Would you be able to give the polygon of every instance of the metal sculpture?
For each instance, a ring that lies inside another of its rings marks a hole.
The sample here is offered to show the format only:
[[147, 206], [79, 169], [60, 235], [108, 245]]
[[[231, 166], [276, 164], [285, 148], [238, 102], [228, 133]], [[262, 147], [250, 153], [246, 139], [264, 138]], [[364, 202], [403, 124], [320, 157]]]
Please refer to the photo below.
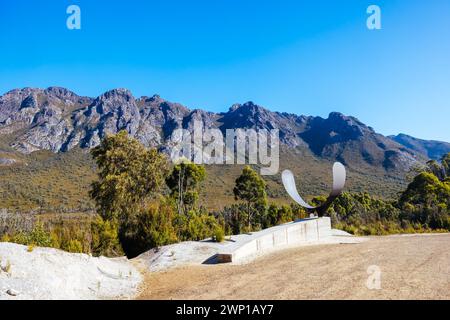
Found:
[[326, 211], [330, 206], [335, 199], [341, 194], [346, 182], [346, 171], [344, 165], [336, 161], [333, 166], [333, 185], [332, 190], [326, 201], [321, 205], [316, 207], [312, 206], [305, 202], [299, 194], [296, 187], [295, 180], [293, 173], [289, 170], [285, 170], [282, 174], [282, 178], [283, 184], [287, 192], [293, 200], [303, 207], [309, 212], [312, 213], [317, 212], [318, 216], [323, 216]]

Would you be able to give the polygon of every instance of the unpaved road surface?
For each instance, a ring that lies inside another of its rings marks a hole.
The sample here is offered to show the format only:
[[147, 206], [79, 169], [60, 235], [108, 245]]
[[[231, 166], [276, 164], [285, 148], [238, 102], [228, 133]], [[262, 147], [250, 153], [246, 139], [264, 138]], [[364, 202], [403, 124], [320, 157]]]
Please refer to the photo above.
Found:
[[[152, 272], [147, 274], [138, 299], [450, 299], [450, 233], [441, 235], [418, 235], [371, 237], [369, 241], [356, 244], [325, 245], [288, 249], [262, 257], [246, 265], [210, 265], [182, 267], [163, 272]], [[380, 271], [380, 289], [376, 289], [377, 285], [377, 270]], [[367, 285], [368, 279], [373, 289], [368, 289]]]

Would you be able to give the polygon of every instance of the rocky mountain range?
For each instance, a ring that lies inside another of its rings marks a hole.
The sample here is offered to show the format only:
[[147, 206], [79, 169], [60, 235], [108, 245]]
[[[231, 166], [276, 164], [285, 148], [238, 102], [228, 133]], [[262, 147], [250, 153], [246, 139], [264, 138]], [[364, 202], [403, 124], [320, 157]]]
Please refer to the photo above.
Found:
[[233, 105], [226, 113], [213, 113], [197, 109], [192, 110], [180, 104], [167, 101], [157, 95], [135, 98], [128, 89], [114, 89], [94, 98], [80, 96], [64, 88], [51, 87], [46, 89], [23, 88], [10, 91], [0, 97], [0, 136], [6, 145], [15, 150], [27, 154], [39, 150], [49, 150], [56, 153], [69, 151], [75, 147], [91, 148], [99, 144], [103, 136], [125, 129], [145, 145], [150, 147], [163, 147], [176, 128], [192, 129], [194, 121], [201, 121], [205, 128], [218, 128], [222, 130], [238, 128], [280, 129], [280, 142], [285, 148], [305, 150], [320, 158], [338, 160], [351, 167], [368, 166], [382, 167], [386, 170], [407, 170], [412, 164], [438, 158], [443, 154], [450, 151], [450, 144], [442, 142], [426, 141], [403, 135], [387, 137], [377, 133], [370, 127], [353, 117], [334, 112], [327, 118], [273, 112], [251, 102]]
[[418, 139], [408, 135], [404, 134], [400, 134], [395, 136], [388, 136], [393, 140], [403, 145], [408, 148], [426, 156], [431, 159], [436, 160], [440, 160], [443, 154], [447, 154], [450, 150], [450, 143], [439, 141]]

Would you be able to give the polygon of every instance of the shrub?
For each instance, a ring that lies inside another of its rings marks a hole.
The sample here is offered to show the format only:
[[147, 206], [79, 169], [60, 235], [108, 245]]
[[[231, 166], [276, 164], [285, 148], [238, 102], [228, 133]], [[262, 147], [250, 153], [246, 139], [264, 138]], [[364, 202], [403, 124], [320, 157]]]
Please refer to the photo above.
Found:
[[[226, 234], [238, 234], [242, 233], [242, 229], [246, 224], [245, 217], [246, 219], [245, 204], [233, 204], [233, 205], [226, 207], [220, 212], [218, 214], [218, 218], [222, 220], [224, 224]], [[268, 227], [270, 224], [270, 220], [264, 224], [264, 227]]]
[[67, 247], [65, 248], [64, 249], [69, 252], [74, 253], [83, 253], [83, 247], [80, 241], [76, 240], [77, 239], [73, 239], [69, 241]]
[[123, 254], [123, 251], [119, 241], [117, 224], [111, 221], [105, 220], [104, 221], [99, 215], [96, 220], [91, 224], [91, 234], [92, 240], [91, 247], [91, 251], [94, 256], [118, 256]]
[[61, 248], [60, 239], [58, 235], [58, 234], [53, 231], [50, 233], [51, 243], [51, 247], [54, 248]]
[[353, 225], [344, 225], [343, 228], [343, 230], [351, 234], [356, 235], [358, 231], [358, 229]]
[[12, 242], [24, 245], [30, 245], [42, 247], [52, 247], [52, 241], [49, 233], [45, 231], [42, 224], [38, 223], [34, 227], [30, 232], [21, 232], [11, 237], [11, 242]]
[[277, 224], [279, 219], [279, 209], [275, 204], [271, 204], [268, 209], [266, 214], [262, 219], [262, 224], [264, 228], [268, 228], [273, 226]]
[[177, 226], [179, 231], [179, 237], [178, 235], [180, 241], [198, 241], [203, 240], [207, 238], [214, 237], [217, 228], [220, 227], [215, 217], [206, 212], [200, 211], [199, 212], [191, 210], [186, 216], [180, 216], [177, 222]]
[[134, 257], [152, 248], [170, 244], [177, 242], [178, 240], [177, 234], [174, 225], [175, 212], [173, 206], [169, 203], [162, 201], [161, 203], [151, 204], [144, 209], [143, 209], [132, 219], [130, 218], [123, 226], [120, 231], [120, 240], [128, 257]]
[[225, 237], [225, 235], [224, 231], [222, 227], [217, 227], [215, 232], [214, 235], [213, 240], [216, 242], [223, 242]]
[[268, 209], [265, 215], [261, 219], [261, 224], [263, 228], [267, 228], [286, 223], [296, 220], [298, 218], [304, 217], [304, 210], [299, 210], [299, 208], [292, 206], [283, 205], [280, 207], [274, 204], [271, 204]]

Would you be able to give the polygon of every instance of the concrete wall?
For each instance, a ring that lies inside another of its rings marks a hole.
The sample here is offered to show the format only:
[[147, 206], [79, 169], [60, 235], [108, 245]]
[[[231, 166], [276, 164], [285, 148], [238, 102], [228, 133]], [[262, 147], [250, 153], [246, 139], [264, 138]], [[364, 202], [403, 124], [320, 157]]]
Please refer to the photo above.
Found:
[[331, 236], [331, 220], [327, 217], [322, 218], [310, 219], [301, 220], [267, 229], [262, 231], [253, 233], [248, 239], [229, 246], [218, 254], [218, 262], [234, 262], [242, 260], [255, 255], [259, 255], [278, 248], [296, 245], [320, 240]]

